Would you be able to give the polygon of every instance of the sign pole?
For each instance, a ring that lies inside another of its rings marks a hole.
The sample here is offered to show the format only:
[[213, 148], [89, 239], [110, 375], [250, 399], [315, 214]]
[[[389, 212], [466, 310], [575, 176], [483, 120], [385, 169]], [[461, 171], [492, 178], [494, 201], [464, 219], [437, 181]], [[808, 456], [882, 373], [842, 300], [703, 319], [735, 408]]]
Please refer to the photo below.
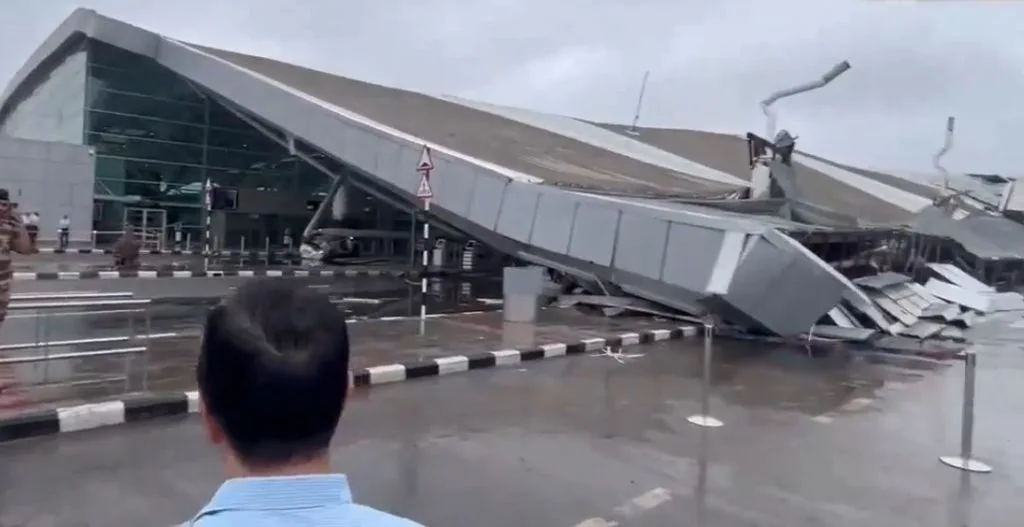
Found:
[[434, 168], [429, 147], [424, 144], [416, 169], [420, 174], [420, 182], [417, 191], [417, 197], [423, 200], [423, 218], [422, 241], [421, 289], [420, 318], [420, 334], [425, 333], [425, 323], [427, 316], [427, 299], [428, 281], [427, 274], [429, 269], [430, 255], [430, 247], [429, 216], [431, 201], [433, 195], [430, 183], [431, 172]]
[[211, 239], [212, 193], [212, 181], [208, 176], [204, 181], [204, 247], [203, 251], [204, 259], [204, 264], [203, 271], [208, 273], [209, 267], [209, 259], [211, 251]]

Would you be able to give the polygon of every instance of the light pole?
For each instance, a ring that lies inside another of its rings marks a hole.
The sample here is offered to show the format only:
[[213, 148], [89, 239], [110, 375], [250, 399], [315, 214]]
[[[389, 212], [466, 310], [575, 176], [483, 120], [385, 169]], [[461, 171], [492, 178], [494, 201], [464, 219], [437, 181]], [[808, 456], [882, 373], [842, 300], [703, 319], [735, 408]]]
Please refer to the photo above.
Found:
[[850, 62], [844, 60], [833, 67], [819, 79], [790, 88], [778, 91], [769, 96], [760, 103], [763, 112], [767, 119], [765, 140], [774, 141], [776, 130], [776, 116], [771, 106], [780, 99], [824, 87], [851, 68]]

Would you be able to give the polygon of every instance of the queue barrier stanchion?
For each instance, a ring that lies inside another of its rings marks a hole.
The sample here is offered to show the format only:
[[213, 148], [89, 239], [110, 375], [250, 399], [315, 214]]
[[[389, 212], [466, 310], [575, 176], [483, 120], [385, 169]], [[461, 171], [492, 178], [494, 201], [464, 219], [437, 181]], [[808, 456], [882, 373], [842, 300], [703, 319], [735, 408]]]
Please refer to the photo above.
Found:
[[938, 459], [945, 465], [970, 473], [991, 473], [993, 469], [990, 465], [973, 458], [973, 449], [974, 413], [976, 383], [977, 355], [975, 348], [971, 347], [963, 351], [963, 356], [965, 368], [962, 401], [960, 451], [959, 455], [953, 456], [942, 456]]
[[712, 371], [711, 366], [713, 358], [713, 347], [714, 323], [710, 321], [705, 321], [703, 326], [704, 332], [704, 341], [702, 363], [701, 411], [700, 414], [693, 415], [687, 418], [688, 422], [694, 425], [706, 428], [717, 428], [725, 425], [722, 421], [714, 417], [710, 413], [710, 394]]

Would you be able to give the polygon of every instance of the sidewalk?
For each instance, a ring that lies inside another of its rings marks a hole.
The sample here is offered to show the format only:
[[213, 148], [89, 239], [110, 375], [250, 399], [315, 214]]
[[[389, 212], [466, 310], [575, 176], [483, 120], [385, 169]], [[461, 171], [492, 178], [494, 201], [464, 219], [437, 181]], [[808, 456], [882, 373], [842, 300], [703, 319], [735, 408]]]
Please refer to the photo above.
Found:
[[[591, 338], [602, 338], [623, 333], [677, 327], [678, 323], [642, 318], [602, 318], [564, 309], [542, 310], [537, 325], [503, 324], [501, 312], [459, 314], [426, 320], [420, 334], [420, 320], [368, 320], [353, 322], [349, 327], [353, 350], [351, 368], [358, 373], [372, 367], [400, 363], [409, 368], [441, 358], [511, 349], [525, 349], [551, 343], [572, 343]], [[161, 392], [181, 392], [195, 389], [194, 370], [198, 349], [198, 333], [189, 336], [152, 341], [148, 354], [131, 357], [104, 357], [63, 362], [60, 369], [68, 371], [67, 380], [54, 385], [21, 387], [17, 391], [22, 400], [16, 407], [0, 408], [0, 418], [27, 412], [86, 403], [142, 391]], [[102, 378], [110, 379], [103, 382], [90, 381]]]

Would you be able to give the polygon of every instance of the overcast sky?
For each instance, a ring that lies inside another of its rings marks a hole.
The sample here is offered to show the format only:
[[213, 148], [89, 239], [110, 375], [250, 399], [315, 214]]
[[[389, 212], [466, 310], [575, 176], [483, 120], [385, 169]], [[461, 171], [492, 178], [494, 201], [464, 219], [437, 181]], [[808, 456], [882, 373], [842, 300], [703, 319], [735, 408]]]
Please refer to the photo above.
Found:
[[641, 123], [650, 126], [681, 127], [730, 132], [761, 131], [765, 124], [757, 102], [775, 90], [814, 79], [841, 59], [848, 59], [854, 68], [827, 88], [779, 102], [779, 126], [799, 135], [802, 149], [856, 165], [931, 172], [931, 156], [941, 146], [946, 116], [957, 115], [957, 143], [946, 163], [953, 170], [1023, 174], [1020, 131], [1024, 124], [1024, 1], [746, 0], [178, 0], [39, 0], [10, 4], [0, 22], [0, 75], [8, 79], [40, 42], [78, 5], [184, 40], [276, 58], [356, 78], [431, 93], [442, 93], [604, 121], [629, 122], [644, 70], [652, 71]]

